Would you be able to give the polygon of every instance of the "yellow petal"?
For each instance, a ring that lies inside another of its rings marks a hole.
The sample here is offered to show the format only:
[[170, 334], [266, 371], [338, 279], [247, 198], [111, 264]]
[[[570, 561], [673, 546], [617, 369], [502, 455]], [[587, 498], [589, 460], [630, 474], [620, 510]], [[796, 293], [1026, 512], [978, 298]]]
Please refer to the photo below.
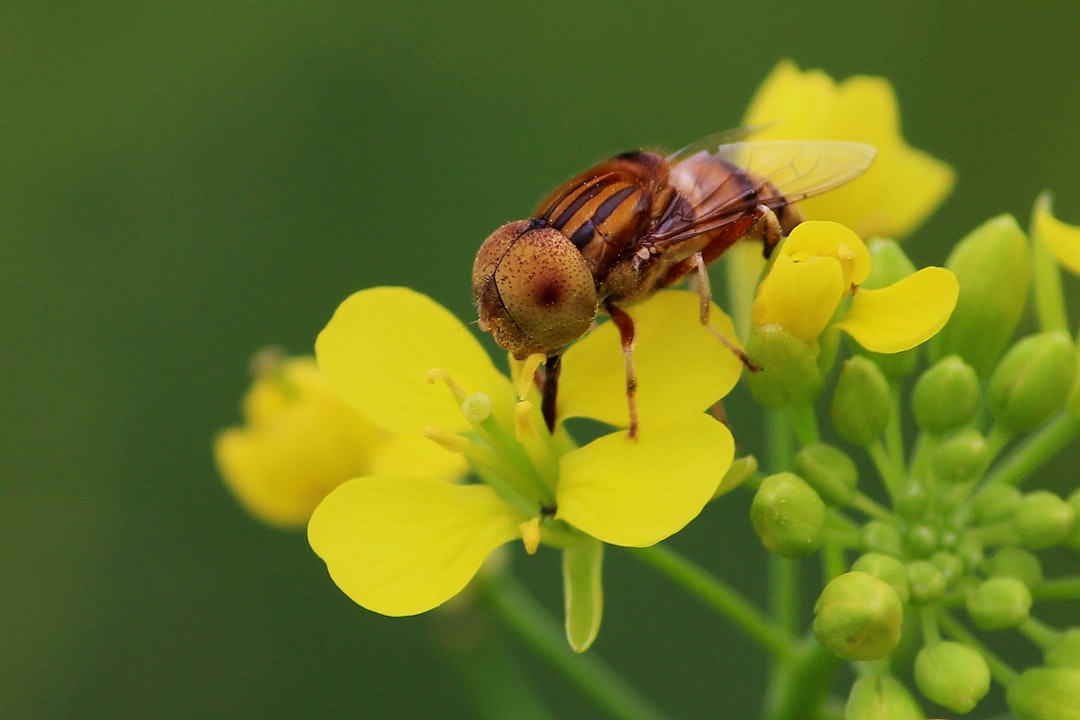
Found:
[[226, 484], [250, 513], [270, 524], [283, 527], [301, 526], [325, 495], [341, 483], [368, 472], [391, 438], [347, 406], [315, 372], [316, 383], [297, 382], [297, 374], [290, 371], [284, 376], [266, 376], [259, 378], [245, 398], [245, 409], [250, 423], [245, 427], [226, 430], [216, 438], [214, 448], [218, 468]]
[[821, 70], [801, 71], [795, 63], [786, 59], [780, 61], [755, 93], [744, 117], [744, 125], [750, 127], [760, 126], [761, 130], [754, 134], [754, 139], [830, 139], [826, 134], [830, 128], [830, 111], [836, 102], [837, 90], [835, 82]]
[[858, 235], [840, 223], [828, 221], [806, 221], [795, 228], [782, 245], [781, 252], [798, 262], [805, 262], [820, 257], [832, 257], [840, 261], [845, 286], [858, 285], [865, 281], [870, 273], [872, 265], [871, 256], [867, 247]]
[[442, 381], [428, 382], [428, 372], [438, 368], [467, 393], [488, 392], [501, 418], [512, 419], [513, 392], [507, 379], [497, 371], [485, 351], [463, 323], [430, 298], [407, 288], [380, 287], [357, 292], [343, 302], [315, 342], [319, 367], [346, 401], [379, 426], [395, 432], [419, 435], [428, 424], [452, 431], [463, 430], [469, 426], [449, 388]]
[[1044, 195], [1036, 205], [1034, 220], [1034, 235], [1042, 241], [1058, 259], [1061, 264], [1074, 274], [1080, 274], [1080, 226], [1066, 224], [1056, 218], [1051, 214], [1048, 197]]
[[451, 451], [426, 437], [409, 435], [390, 435], [372, 457], [365, 474], [389, 476], [413, 476], [433, 478], [444, 480], [453, 480], [461, 477], [465, 474], [467, 463], [462, 455]]
[[954, 173], [948, 165], [908, 145], [901, 135], [899, 114], [895, 94], [885, 78], [856, 76], [838, 84], [819, 70], [800, 71], [791, 61], [782, 61], [770, 75], [755, 96], [744, 119], [744, 125], [762, 127], [753, 139], [858, 140], [875, 146], [878, 152], [873, 166], [863, 175], [842, 187], [798, 203], [804, 218], [836, 220], [849, 227], [862, 237], [880, 236], [898, 238], [910, 233], [944, 200], [954, 185]]
[[848, 312], [836, 326], [846, 331], [863, 347], [874, 352], [893, 353], [909, 349], [927, 340], [941, 330], [951, 315], [956, 304], [959, 288], [955, 275], [947, 269], [929, 266], [894, 284], [879, 290], [860, 289], [855, 295]]
[[[643, 426], [653, 418], [704, 410], [731, 391], [742, 370], [742, 362], [700, 323], [700, 294], [684, 291], [662, 291], [645, 302], [629, 308], [635, 324], [634, 366], [637, 378], [637, 404]], [[617, 426], [628, 425], [625, 367], [618, 331], [612, 322], [602, 325], [569, 349], [564, 357], [557, 406], [559, 417], [589, 417]], [[737, 342], [730, 318], [713, 303], [709, 323], [733, 343]]]
[[332, 579], [351, 599], [369, 610], [391, 616], [413, 615], [433, 609], [460, 592], [479, 569], [485, 558], [498, 546], [518, 536], [517, 525], [525, 519], [515, 513], [489, 487], [482, 485], [455, 485], [433, 479], [368, 477], [351, 480], [330, 494], [315, 511], [307, 528], [311, 548], [325, 561]]
[[821, 257], [804, 262], [796, 262], [783, 252], [776, 259], [769, 273], [760, 285], [752, 307], [754, 325], [758, 327], [769, 324], [779, 325], [792, 335], [806, 342], [813, 340], [822, 332], [832, 317], [847, 288], [844, 281], [840, 262], [832, 257]]
[[622, 546], [643, 547], [654, 544], [679, 531], [697, 515], [712, 496], [731, 464], [734, 456], [734, 440], [726, 426], [707, 415], [695, 414], [642, 425], [639, 439], [630, 441], [624, 431], [610, 434], [564, 456], [560, 464], [561, 475], [557, 492], [557, 517], [601, 541]]

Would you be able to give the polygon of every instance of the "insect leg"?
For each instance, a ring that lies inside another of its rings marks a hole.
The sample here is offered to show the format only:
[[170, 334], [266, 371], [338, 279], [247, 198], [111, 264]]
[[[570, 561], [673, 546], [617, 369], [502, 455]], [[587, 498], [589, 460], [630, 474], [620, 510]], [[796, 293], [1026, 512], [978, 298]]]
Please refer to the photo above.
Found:
[[765, 258], [769, 258], [783, 236], [783, 228], [775, 212], [769, 207], [760, 203], [755, 209], [758, 218], [755, 222], [755, 230], [760, 232], [763, 242], [763, 254]]
[[629, 419], [628, 438], [636, 439], [638, 427], [638, 420], [636, 404], [636, 388], [637, 382], [633, 364], [632, 355], [635, 333], [633, 320], [629, 314], [609, 301], [605, 303], [605, 308], [620, 333], [621, 346], [625, 362], [626, 386]]
[[[725, 347], [737, 357], [749, 372], [758, 372], [761, 368], [752, 362], [748, 356], [728, 338], [710, 324], [711, 292], [707, 268], [702, 253], [698, 251], [691, 258], [696, 270], [697, 284], [700, 296], [700, 321], [721, 343]], [[772, 215], [774, 222], [776, 215]]]
[[556, 421], [556, 402], [559, 376], [561, 369], [561, 362], [562, 350], [547, 356], [545, 363], [545, 376], [542, 391], [541, 411], [549, 432], [554, 432]]

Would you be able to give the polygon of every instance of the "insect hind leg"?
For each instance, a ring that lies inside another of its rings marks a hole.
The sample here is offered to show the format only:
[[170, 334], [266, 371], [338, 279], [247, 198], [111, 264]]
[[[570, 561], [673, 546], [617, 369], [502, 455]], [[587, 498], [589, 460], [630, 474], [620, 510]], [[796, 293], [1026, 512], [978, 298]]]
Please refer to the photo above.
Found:
[[[691, 257], [695, 267], [697, 283], [700, 299], [700, 322], [706, 328], [720, 341], [722, 345], [735, 355], [749, 372], [759, 372], [762, 368], [751, 361], [744, 351], [722, 333], [710, 324], [711, 294], [711, 288], [706, 265], [702, 253], [698, 252]], [[772, 215], [773, 221], [776, 221], [776, 216]]]

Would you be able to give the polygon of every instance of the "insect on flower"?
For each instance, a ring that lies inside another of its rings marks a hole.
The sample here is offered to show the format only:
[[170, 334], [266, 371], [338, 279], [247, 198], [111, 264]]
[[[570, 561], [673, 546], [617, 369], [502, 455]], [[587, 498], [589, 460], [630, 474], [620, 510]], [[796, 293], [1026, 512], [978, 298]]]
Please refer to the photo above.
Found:
[[[874, 159], [875, 148], [861, 143], [829, 141], [743, 141], [751, 131], [746, 129], [710, 136], [666, 157], [647, 151], [629, 151], [592, 167], [560, 186], [540, 203], [532, 219], [509, 222], [490, 235], [480, 248], [473, 267], [473, 289], [481, 329], [490, 332], [498, 344], [519, 359], [538, 353], [546, 355], [542, 408], [547, 427], [553, 431], [560, 360], [564, 348], [587, 332], [599, 311], [607, 313], [618, 328], [625, 362], [630, 437], [636, 436], [635, 377], [632, 359], [635, 324], [624, 308], [690, 276], [696, 277], [701, 297], [701, 322], [708, 328], [710, 296], [706, 266], [742, 238], [762, 239], [766, 256], [801, 219], [793, 204], [841, 185], [864, 172]], [[749, 366], [749, 361], [729, 340], [712, 331]]]

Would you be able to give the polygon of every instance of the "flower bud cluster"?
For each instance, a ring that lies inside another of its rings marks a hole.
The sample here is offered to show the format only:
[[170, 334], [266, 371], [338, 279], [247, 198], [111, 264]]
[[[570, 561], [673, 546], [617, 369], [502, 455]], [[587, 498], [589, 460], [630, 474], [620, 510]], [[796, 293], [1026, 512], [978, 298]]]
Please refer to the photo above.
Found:
[[[1066, 330], [1050, 326], [1016, 339], [1029, 294], [1039, 286], [1030, 240], [1010, 215], [987, 221], [959, 243], [946, 264], [959, 283], [960, 295], [950, 322], [928, 344], [930, 366], [918, 373], [918, 348], [889, 354], [859, 348], [834, 371], [826, 333], [813, 346], [795, 341], [776, 326], [759, 328], [748, 346], [751, 356], [777, 360], [779, 371], [754, 377], [754, 396], [771, 407], [800, 407], [824, 395], [838, 444], [817, 441], [817, 430], [797, 432], [809, 441], [794, 453], [788, 471], [762, 480], [750, 516], [766, 548], [788, 558], [801, 557], [834, 542], [855, 555], [850, 569], [828, 581], [815, 604], [813, 630], [820, 644], [844, 661], [872, 661], [892, 655], [908, 668], [922, 697], [955, 713], [969, 713], [988, 692], [992, 678], [1006, 687], [1009, 705], [1020, 718], [1080, 717], [1080, 626], [1056, 631], [1035, 618], [1040, 589], [1046, 586], [1041, 552], [1061, 547], [1080, 555], [1080, 489], [1065, 497], [1052, 489], [1018, 485], [1080, 433], [1080, 387], [1077, 344]], [[924, 717], [914, 700], [888, 675], [866, 675], [857, 682], [849, 698], [848, 717], [879, 717], [886, 706], [898, 717]], [[977, 637], [1001, 631], [1019, 631], [1040, 644], [1046, 665], [1021, 672], [993, 665]], [[913, 273], [913, 266], [894, 243], [877, 243], [871, 248], [877, 284], [887, 285]], [[864, 448], [885, 488], [867, 487], [855, 457], [843, 448]], [[918, 431], [905, 458], [902, 428], [905, 409]], [[914, 634], [914, 642], [901, 642], [901, 631]], [[855, 706], [875, 709], [852, 715]], [[835, 378], [830, 394], [825, 379]]]

